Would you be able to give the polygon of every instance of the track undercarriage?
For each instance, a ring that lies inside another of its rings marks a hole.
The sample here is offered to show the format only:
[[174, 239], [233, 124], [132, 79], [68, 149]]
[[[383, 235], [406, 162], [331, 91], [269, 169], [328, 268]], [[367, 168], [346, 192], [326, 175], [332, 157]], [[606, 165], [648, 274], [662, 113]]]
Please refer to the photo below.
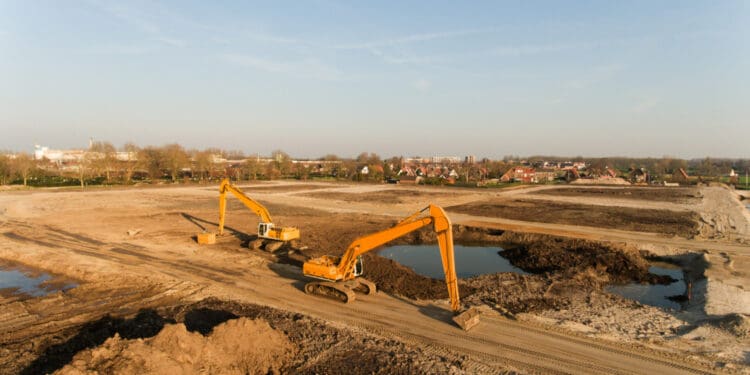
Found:
[[335, 282], [325, 281], [314, 281], [310, 282], [305, 285], [305, 293], [317, 295], [347, 303], [354, 301], [356, 297], [355, 292], [367, 295], [371, 295], [376, 293], [376, 284], [370, 281], [362, 278], [357, 278], [352, 280]]

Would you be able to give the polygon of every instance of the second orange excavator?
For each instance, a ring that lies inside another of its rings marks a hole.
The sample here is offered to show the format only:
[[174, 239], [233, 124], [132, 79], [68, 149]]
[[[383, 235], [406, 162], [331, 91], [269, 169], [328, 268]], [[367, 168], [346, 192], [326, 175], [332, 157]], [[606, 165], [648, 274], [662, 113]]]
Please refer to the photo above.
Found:
[[[258, 226], [257, 239], [249, 243], [249, 248], [258, 249], [262, 248], [272, 253], [282, 247], [285, 243], [294, 241], [300, 238], [300, 233], [298, 228], [290, 227], [276, 227], [271, 218], [269, 211], [263, 205], [249, 197], [237, 187], [231, 184], [229, 179], [225, 178], [221, 183], [219, 187], [219, 218], [218, 235], [222, 235], [224, 230], [226, 207], [226, 195], [228, 191], [236, 197], [249, 209], [259, 216], [260, 220]], [[211, 233], [198, 234], [198, 242], [209, 244], [215, 241], [215, 234]]]
[[394, 226], [388, 229], [361, 237], [352, 242], [341, 257], [328, 255], [308, 260], [303, 265], [303, 275], [320, 280], [307, 283], [304, 288], [306, 293], [320, 295], [339, 300], [345, 303], [355, 300], [355, 291], [367, 294], [373, 294], [377, 291], [374, 283], [359, 276], [363, 273], [363, 266], [362, 255], [409, 233], [432, 224], [437, 236], [444, 273], [452, 310], [455, 314], [453, 319], [462, 329], [467, 330], [478, 324], [478, 311], [473, 308], [463, 312], [460, 305], [458, 285], [455, 266], [452, 230], [451, 222], [441, 207], [434, 205], [430, 205], [402, 220]]

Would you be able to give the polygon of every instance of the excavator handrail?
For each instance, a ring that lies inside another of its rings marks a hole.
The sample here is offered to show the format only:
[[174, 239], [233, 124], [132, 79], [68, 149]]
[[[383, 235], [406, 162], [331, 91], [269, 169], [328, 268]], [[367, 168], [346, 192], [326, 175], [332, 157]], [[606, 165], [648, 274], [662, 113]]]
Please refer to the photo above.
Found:
[[[459, 311], [459, 296], [455, 266], [453, 242], [451, 222], [441, 207], [432, 204], [405, 218], [392, 227], [378, 232], [357, 238], [351, 243], [343, 255], [337, 267], [339, 274], [344, 275], [344, 281], [353, 278], [354, 267], [357, 257], [395, 239], [426, 226], [432, 224], [437, 234], [446, 282], [448, 289], [452, 311]], [[429, 210], [429, 216], [421, 217], [418, 216]]]
[[263, 205], [249, 197], [237, 187], [231, 184], [229, 178], [225, 178], [221, 183], [219, 187], [220, 196], [219, 199], [219, 226], [218, 230], [219, 234], [223, 234], [226, 208], [226, 192], [229, 191], [243, 203], [248, 208], [259, 216], [264, 223], [273, 223], [269, 212]]

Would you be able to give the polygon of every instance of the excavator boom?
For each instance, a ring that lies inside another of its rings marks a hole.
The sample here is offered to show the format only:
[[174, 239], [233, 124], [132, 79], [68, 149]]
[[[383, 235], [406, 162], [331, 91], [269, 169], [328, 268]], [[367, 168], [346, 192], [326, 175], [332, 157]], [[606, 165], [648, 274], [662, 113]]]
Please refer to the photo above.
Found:
[[[361, 260], [360, 256], [389, 242], [431, 224], [437, 235], [445, 278], [452, 310], [456, 313], [461, 310], [455, 265], [451, 223], [441, 206], [430, 205], [404, 219], [391, 228], [358, 238], [352, 242], [341, 257], [325, 256], [309, 260], [303, 264], [303, 275], [317, 279], [326, 280], [326, 282], [310, 282], [304, 289], [309, 293], [321, 294], [348, 302], [354, 299], [354, 293], [350, 290], [362, 287], [370, 294], [374, 293], [374, 283], [361, 279], [356, 279], [361, 272]], [[467, 330], [478, 322], [476, 311], [472, 311], [470, 316], [463, 314], [462, 318], [454, 318], [457, 324]]]
[[[225, 221], [226, 209], [226, 198], [227, 192], [231, 193], [243, 203], [250, 210], [260, 217], [260, 221], [258, 225], [258, 239], [251, 243], [251, 247], [256, 248], [260, 248], [268, 240], [272, 240], [265, 244], [266, 250], [271, 252], [277, 250], [286, 242], [295, 240], [300, 237], [299, 229], [291, 227], [277, 228], [272, 221], [269, 211], [263, 205], [244, 194], [244, 192], [231, 184], [229, 179], [225, 178], [221, 183], [219, 189], [219, 222], [218, 235], [223, 234]], [[204, 233], [197, 235], [198, 242], [207, 244], [214, 243], [216, 236], [212, 233]]]
[[224, 222], [225, 222], [226, 202], [226, 196], [227, 192], [231, 192], [236, 197], [249, 209], [259, 216], [263, 223], [273, 223], [269, 212], [263, 205], [247, 196], [237, 187], [233, 186], [228, 178], [225, 178], [221, 183], [219, 189], [220, 196], [219, 201], [219, 234], [223, 234]]

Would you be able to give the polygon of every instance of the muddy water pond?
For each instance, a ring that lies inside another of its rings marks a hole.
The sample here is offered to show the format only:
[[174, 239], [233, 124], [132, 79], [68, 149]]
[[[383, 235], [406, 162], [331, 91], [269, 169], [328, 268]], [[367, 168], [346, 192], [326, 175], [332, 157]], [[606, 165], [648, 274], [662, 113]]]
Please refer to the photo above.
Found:
[[676, 280], [670, 284], [666, 285], [636, 284], [619, 285], [607, 287], [607, 291], [639, 302], [643, 304], [648, 305], [677, 310], [681, 310], [682, 306], [677, 302], [667, 299], [671, 296], [675, 296], [684, 295], [686, 291], [686, 283], [685, 283], [682, 269], [672, 264], [661, 262], [653, 262], [649, 270], [650, 273], [661, 275], [667, 275]]
[[[633, 283], [624, 285], [613, 285], [606, 288], [608, 292], [648, 305], [678, 310], [682, 309], [680, 304], [667, 298], [671, 296], [685, 295], [686, 289], [682, 269], [672, 264], [661, 262], [652, 262], [649, 271], [654, 274], [661, 275], [667, 275], [677, 281], [667, 285], [658, 285]], [[511, 272], [521, 274], [530, 274], [512, 265], [507, 259], [498, 255], [503, 249], [499, 247], [478, 247], [455, 245], [455, 261], [458, 278], [467, 278], [484, 274], [490, 274], [504, 272]], [[384, 248], [377, 253], [381, 256], [393, 260], [403, 265], [412, 268], [417, 274], [437, 279], [444, 279], [441, 259], [438, 246], [434, 245], [398, 245]]]
[[[460, 279], [485, 274], [490, 274], [502, 272], [512, 272], [522, 274], [528, 273], [510, 264], [508, 260], [497, 254], [504, 249], [497, 247], [475, 247], [454, 245], [454, 254], [457, 275]], [[412, 268], [417, 274], [437, 279], [444, 279], [444, 275], [439, 247], [435, 245], [398, 245], [384, 248], [377, 253], [383, 257], [391, 259], [403, 265]]]
[[0, 268], [0, 295], [5, 296], [25, 296], [36, 297], [43, 296], [58, 291], [64, 291], [76, 287], [77, 283], [67, 280], [61, 280], [46, 273], [42, 273], [31, 270], [15, 268]]

